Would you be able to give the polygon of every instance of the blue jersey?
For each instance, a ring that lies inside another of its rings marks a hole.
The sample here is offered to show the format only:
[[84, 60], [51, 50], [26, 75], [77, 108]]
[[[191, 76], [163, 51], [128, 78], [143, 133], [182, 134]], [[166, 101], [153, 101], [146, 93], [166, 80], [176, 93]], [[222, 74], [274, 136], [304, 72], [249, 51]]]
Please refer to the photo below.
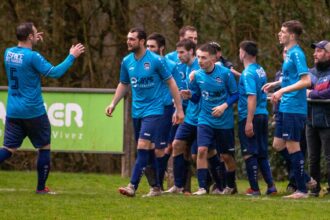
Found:
[[212, 116], [213, 108], [221, 105], [225, 103], [230, 95], [237, 93], [237, 85], [235, 79], [233, 75], [228, 68], [219, 65], [215, 65], [213, 71], [210, 73], [205, 72], [202, 68], [195, 73], [195, 79], [191, 82], [190, 86], [193, 92], [202, 97], [200, 101], [201, 105], [201, 109], [198, 118], [198, 125], [207, 125], [213, 128], [218, 129], [230, 129], [234, 127], [234, 120], [233, 107], [230, 105], [220, 117], [216, 117]]
[[261, 88], [267, 82], [267, 78], [266, 74], [264, 70], [261, 66], [256, 63], [252, 63], [245, 68], [240, 78], [239, 83], [239, 96], [238, 107], [239, 121], [243, 120], [243, 119], [247, 118], [248, 112], [248, 105], [247, 100], [249, 95], [256, 96], [256, 109], [254, 114], [264, 114], [268, 115], [267, 106], [267, 95], [263, 92]]
[[[288, 50], [284, 61], [282, 67], [283, 74], [281, 86], [283, 88], [288, 86], [294, 84], [299, 81], [301, 76], [308, 74], [308, 67], [307, 67], [305, 55], [300, 46], [296, 45]], [[307, 114], [306, 88], [287, 93], [284, 93], [281, 100], [279, 111], [286, 113], [292, 113]]]
[[178, 58], [178, 54], [176, 50], [174, 51], [173, 51], [165, 55], [165, 58], [169, 59], [176, 63], [180, 63], [180, 59]]
[[[193, 102], [188, 100], [184, 100], [183, 102], [183, 106], [187, 106], [185, 114], [185, 122], [186, 122], [192, 125], [197, 126], [198, 122], [198, 116], [200, 109], [200, 103], [195, 103]], [[184, 89], [189, 89], [189, 80], [190, 82], [189, 76], [192, 71], [196, 71], [200, 69], [200, 67], [198, 63], [198, 59], [196, 57], [191, 65], [183, 64], [181, 64], [185, 66], [185, 68], [183, 68], [184, 74], [184, 80], [182, 80], [183, 88]]]
[[[165, 61], [168, 69], [171, 73], [174, 79], [175, 80], [178, 87], [180, 90], [181, 78], [181, 77], [178, 71], [178, 69], [176, 63], [166, 58], [165, 57]], [[173, 103], [172, 100], [172, 96], [168, 87], [167, 83], [165, 82], [163, 82], [163, 93], [162, 97], [164, 101], [164, 104], [165, 106], [170, 105]]]
[[134, 57], [134, 53], [131, 53], [124, 58], [121, 65], [120, 76], [120, 82], [124, 84], [131, 84], [132, 92], [132, 118], [143, 118], [147, 116], [156, 115], [162, 115], [164, 111], [164, 100], [160, 97], [162, 94], [163, 85], [163, 81], [170, 79], [172, 76], [167, 67], [165, 62], [163, 58], [156, 54], [148, 50], [146, 50], [145, 54], [138, 60]]
[[33, 51], [29, 48], [19, 47], [14, 47], [6, 49], [4, 56], [4, 61], [8, 82], [7, 117], [26, 119], [40, 116], [46, 113], [43, 99], [41, 93], [41, 76], [57, 78], [63, 75], [73, 63], [75, 59], [73, 55], [69, 55], [63, 62], [55, 67], [50, 63], [41, 55], [37, 52]]

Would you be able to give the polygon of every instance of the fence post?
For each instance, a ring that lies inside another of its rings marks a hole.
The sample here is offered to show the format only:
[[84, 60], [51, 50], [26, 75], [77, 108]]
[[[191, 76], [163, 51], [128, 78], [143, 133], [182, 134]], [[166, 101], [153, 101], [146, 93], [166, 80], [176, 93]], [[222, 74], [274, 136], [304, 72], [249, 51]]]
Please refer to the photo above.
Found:
[[122, 163], [121, 176], [124, 177], [130, 177], [133, 166], [135, 162], [136, 142], [135, 144], [133, 126], [131, 114], [131, 102], [132, 98], [131, 96], [131, 92], [129, 92], [129, 93], [124, 99], [124, 143], [123, 150], [124, 154], [122, 157]]

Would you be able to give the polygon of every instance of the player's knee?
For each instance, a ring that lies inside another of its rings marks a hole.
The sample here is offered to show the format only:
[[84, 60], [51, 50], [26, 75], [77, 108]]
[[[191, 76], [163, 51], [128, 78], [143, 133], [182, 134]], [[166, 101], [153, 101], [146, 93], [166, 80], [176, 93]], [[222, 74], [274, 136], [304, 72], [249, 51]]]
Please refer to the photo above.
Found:
[[184, 153], [184, 149], [183, 148], [181, 143], [180, 145], [180, 141], [175, 140], [173, 143], [173, 154], [176, 155]]
[[39, 148], [39, 150], [50, 150], [50, 144], [49, 144], [47, 145], [46, 145], [42, 147]]
[[229, 172], [230, 171], [236, 170], [236, 162], [233, 156], [229, 154], [222, 154], [221, 157], [226, 165], [226, 166]]
[[250, 155], [244, 155], [243, 158], [245, 161], [247, 160], [251, 157], [253, 156], [249, 154]]
[[198, 150], [198, 154], [197, 155], [198, 159], [206, 159], [208, 155], [208, 148], [204, 147], [199, 147]]
[[165, 149], [155, 149], [155, 153], [156, 157], [163, 157], [165, 154]]
[[191, 157], [193, 162], [196, 162], [197, 158], [197, 154], [192, 154]]
[[147, 150], [152, 149], [152, 144], [150, 140], [140, 139], [139, 138], [137, 148], [140, 149], [145, 149]]

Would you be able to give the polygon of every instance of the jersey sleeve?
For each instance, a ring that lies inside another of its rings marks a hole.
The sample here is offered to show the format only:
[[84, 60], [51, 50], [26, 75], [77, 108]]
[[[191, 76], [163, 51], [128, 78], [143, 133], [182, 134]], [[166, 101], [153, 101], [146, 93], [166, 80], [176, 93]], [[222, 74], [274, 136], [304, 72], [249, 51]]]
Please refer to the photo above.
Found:
[[256, 89], [257, 87], [256, 82], [252, 73], [248, 72], [247, 73], [244, 77], [243, 82], [246, 92], [247, 95], [257, 95], [257, 89]]
[[120, 73], [120, 82], [124, 84], [130, 84], [130, 80], [128, 72], [125, 64], [125, 60], [123, 60], [121, 64]]
[[172, 76], [171, 72], [170, 72], [169, 68], [168, 68], [164, 58], [160, 57], [156, 58], [158, 59], [158, 74], [159, 74], [161, 79], [163, 80], [167, 80], [171, 78]]
[[307, 65], [305, 56], [303, 52], [295, 51], [295, 52], [291, 54], [291, 58], [295, 64], [297, 69], [297, 72], [299, 76], [308, 74], [309, 70]]
[[232, 73], [229, 71], [228, 70], [227, 77], [227, 85], [229, 93], [232, 94], [237, 93], [238, 91], [237, 83], [234, 77], [233, 73]]
[[43, 56], [36, 52], [35, 51], [32, 55], [32, 66], [41, 74], [46, 77], [57, 78], [61, 77], [72, 65], [75, 59], [74, 55], [69, 54], [64, 61], [59, 64], [56, 66], [54, 66], [46, 60]]

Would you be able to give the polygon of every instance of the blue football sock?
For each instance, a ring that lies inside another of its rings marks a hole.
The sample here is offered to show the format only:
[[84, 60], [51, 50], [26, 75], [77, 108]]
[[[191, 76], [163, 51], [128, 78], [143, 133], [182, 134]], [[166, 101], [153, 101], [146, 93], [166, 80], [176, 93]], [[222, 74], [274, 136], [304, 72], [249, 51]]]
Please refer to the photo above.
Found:
[[149, 163], [149, 150], [142, 149], [138, 149], [137, 152], [137, 156], [134, 168], [133, 169], [133, 170], [130, 182], [134, 185], [135, 189], [137, 189], [139, 184], [145, 168], [146, 168]]
[[[221, 167], [221, 163], [219, 158], [218, 155], [214, 155], [214, 156], [208, 159], [208, 161], [210, 165], [210, 171], [218, 189], [222, 191], [223, 189], [221, 180], [220, 171]], [[207, 185], [209, 185], [208, 183]]]
[[10, 151], [5, 148], [1, 148], [0, 151], [0, 163], [1, 163], [7, 159], [11, 157], [12, 153]]
[[287, 149], [287, 148], [282, 149], [284, 150], [279, 151], [279, 153], [283, 158], [285, 161], [288, 174], [288, 178], [290, 181], [293, 177], [294, 180], [293, 170], [292, 172], [291, 166], [292, 168], [290, 155], [289, 153]]
[[268, 187], [272, 187], [274, 184], [273, 179], [269, 162], [267, 158], [258, 158], [258, 164], [260, 168], [262, 175]]
[[199, 187], [200, 188], [208, 189], [207, 188], [207, 176], [208, 172], [209, 172], [207, 168], [202, 168], [204, 169], [197, 169], [197, 176]]
[[38, 181], [37, 190], [44, 190], [45, 188], [46, 180], [47, 180], [50, 169], [50, 151], [49, 149], [47, 150], [39, 150], [38, 155], [37, 165]]
[[162, 189], [163, 189], [163, 184], [165, 173], [167, 166], [167, 161], [165, 157], [165, 156], [161, 157], [157, 157], [156, 159], [157, 169], [158, 177], [158, 181]]
[[167, 165], [169, 159], [171, 155], [170, 154], [166, 154], [165, 152], [164, 159], [165, 157], [164, 161]]
[[236, 176], [236, 172], [235, 170], [233, 171], [227, 171], [226, 174], [227, 186], [231, 188], [235, 188], [236, 186], [236, 182], [235, 178]]
[[304, 157], [301, 151], [299, 151], [292, 154], [290, 154], [291, 158], [292, 167], [294, 174], [297, 186], [297, 189], [302, 192], [307, 193], [305, 177], [304, 164]]
[[189, 172], [191, 172], [191, 167], [190, 167], [191, 165], [189, 160], [184, 159], [184, 167], [185, 165], [184, 174], [183, 185], [186, 185], [187, 181], [190, 181], [190, 179], [188, 179]]
[[224, 162], [222, 161], [220, 161], [220, 171], [219, 169], [220, 175], [222, 186], [222, 188], [225, 188], [227, 184], [226, 178], [227, 179], [226, 167]]
[[185, 182], [185, 170], [186, 172], [185, 162], [183, 154], [179, 154], [181, 155], [174, 156], [173, 159], [173, 164], [174, 182], [175, 186], [180, 187], [180, 188], [184, 186]]
[[247, 173], [249, 182], [250, 184], [251, 189], [255, 191], [259, 191], [258, 180], [258, 162], [256, 157], [254, 156], [252, 156], [245, 160]]

